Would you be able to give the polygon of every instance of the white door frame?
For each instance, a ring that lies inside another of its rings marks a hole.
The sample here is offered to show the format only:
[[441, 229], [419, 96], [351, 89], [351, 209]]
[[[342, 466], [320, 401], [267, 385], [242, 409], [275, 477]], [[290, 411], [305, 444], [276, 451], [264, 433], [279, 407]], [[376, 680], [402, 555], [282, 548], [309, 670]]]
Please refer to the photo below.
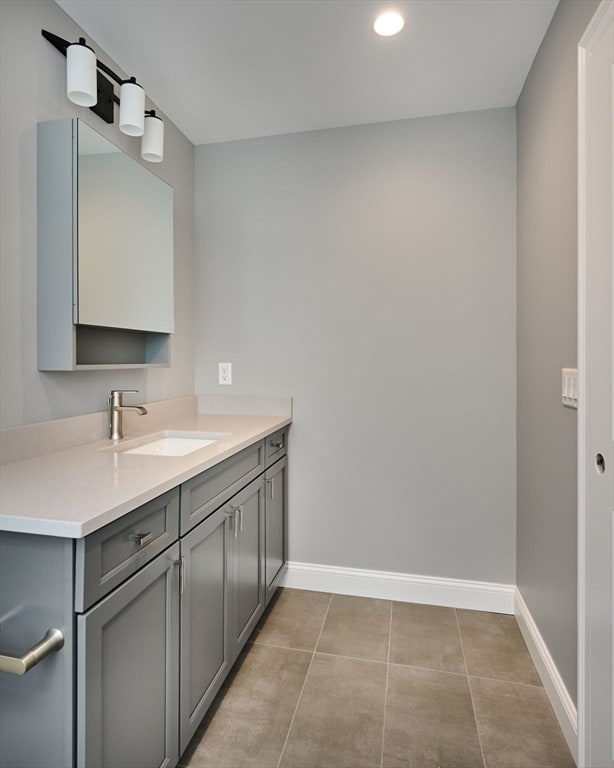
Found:
[[[612, 211], [614, 172], [612, 157], [613, 61], [608, 69], [604, 54], [614, 37], [614, 0], [603, 0], [578, 45], [578, 373], [579, 395], [578, 424], [578, 767], [610, 768], [613, 764], [613, 672], [612, 652], [613, 620], [612, 549], [613, 545], [612, 496], [614, 465], [612, 402], [613, 318], [612, 306], [613, 296], [612, 275], [605, 281], [606, 274], [614, 268], [614, 253], [608, 254], [601, 244], [609, 239], [611, 252], [614, 239]], [[606, 472], [599, 476], [595, 460], [598, 451], [605, 457]], [[594, 120], [602, 104], [611, 100], [605, 120]], [[610, 161], [600, 162], [604, 145]], [[610, 77], [610, 95], [602, 84]], [[609, 121], [609, 137], [604, 131]], [[609, 233], [605, 223], [609, 215]]]

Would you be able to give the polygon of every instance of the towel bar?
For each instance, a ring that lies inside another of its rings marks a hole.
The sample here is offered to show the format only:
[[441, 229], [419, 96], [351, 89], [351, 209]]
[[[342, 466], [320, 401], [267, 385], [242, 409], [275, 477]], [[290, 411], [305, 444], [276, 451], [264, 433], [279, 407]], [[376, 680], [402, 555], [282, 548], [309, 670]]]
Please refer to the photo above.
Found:
[[47, 630], [43, 639], [21, 656], [4, 655], [0, 654], [0, 672], [6, 672], [11, 674], [22, 675], [27, 672], [52, 652], [60, 650], [64, 644], [64, 636], [61, 630], [54, 628]]

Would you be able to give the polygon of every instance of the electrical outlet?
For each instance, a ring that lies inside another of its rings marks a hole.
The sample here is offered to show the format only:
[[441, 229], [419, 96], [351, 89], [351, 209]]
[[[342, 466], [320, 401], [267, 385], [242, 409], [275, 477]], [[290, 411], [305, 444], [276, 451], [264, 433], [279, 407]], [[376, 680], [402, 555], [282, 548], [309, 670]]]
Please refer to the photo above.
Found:
[[232, 365], [229, 361], [225, 363], [218, 363], [218, 383], [221, 385], [232, 385]]

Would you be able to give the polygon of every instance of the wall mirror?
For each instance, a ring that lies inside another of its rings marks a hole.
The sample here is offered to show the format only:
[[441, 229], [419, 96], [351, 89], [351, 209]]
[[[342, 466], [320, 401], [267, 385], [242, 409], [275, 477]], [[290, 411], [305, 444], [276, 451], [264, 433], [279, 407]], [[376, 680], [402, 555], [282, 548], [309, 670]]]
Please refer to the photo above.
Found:
[[165, 333], [173, 332], [173, 189], [165, 182], [83, 122], [77, 120], [77, 206], [78, 216], [75, 313], [75, 324]]

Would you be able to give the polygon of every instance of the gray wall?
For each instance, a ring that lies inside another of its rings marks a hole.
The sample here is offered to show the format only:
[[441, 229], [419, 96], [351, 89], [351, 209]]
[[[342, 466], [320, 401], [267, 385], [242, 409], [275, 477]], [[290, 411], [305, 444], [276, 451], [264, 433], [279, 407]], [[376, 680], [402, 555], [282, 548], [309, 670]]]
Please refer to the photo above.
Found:
[[[515, 583], [515, 114], [511, 108], [202, 146], [196, 148], [197, 391], [280, 394], [294, 396], [290, 498], [290, 554], [291, 560], [508, 583]], [[216, 386], [218, 361], [233, 362], [233, 388]]]
[[[36, 308], [36, 124], [40, 121], [78, 116], [138, 159], [141, 141], [124, 136], [115, 125], [108, 126], [88, 109], [71, 104], [65, 96], [66, 59], [40, 35], [43, 28], [73, 42], [84, 32], [51, 0], [3, 0], [0, 4], [0, 160], [2, 171], [0, 178], [1, 329], [0, 366], [1, 427], [7, 427], [102, 410], [109, 390], [114, 387], [140, 389], [140, 399], [155, 400], [193, 393], [194, 370], [192, 278], [193, 274], [193, 203], [194, 147], [166, 118], [165, 162], [151, 168], [175, 188], [175, 333], [172, 339], [170, 368], [147, 371], [128, 371], [41, 373], [37, 371]], [[121, 69], [91, 40], [99, 58], [121, 74]]]
[[577, 243], [577, 132], [577, 43], [598, 5], [598, 0], [562, 0], [529, 74], [517, 106], [518, 196], [518, 458], [517, 583], [572, 697], [577, 696], [576, 673], [577, 527], [576, 510], [576, 411], [561, 406], [561, 367], [576, 367]]

